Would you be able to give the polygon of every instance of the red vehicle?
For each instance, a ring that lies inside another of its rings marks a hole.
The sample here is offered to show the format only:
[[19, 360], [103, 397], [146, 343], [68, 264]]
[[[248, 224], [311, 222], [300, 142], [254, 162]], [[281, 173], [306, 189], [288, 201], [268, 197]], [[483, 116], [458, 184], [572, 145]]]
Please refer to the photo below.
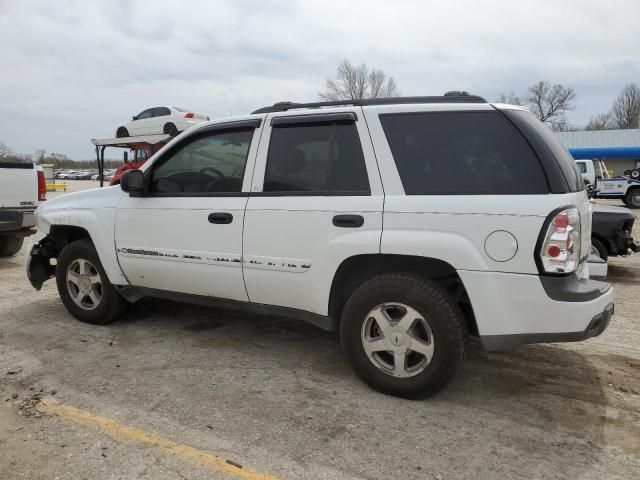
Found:
[[123, 172], [132, 169], [138, 169], [154, 154], [158, 151], [173, 138], [167, 134], [161, 134], [159, 135], [150, 135], [122, 138], [96, 139], [91, 140], [95, 147], [100, 181], [100, 186], [103, 186], [104, 158], [104, 153], [107, 147], [113, 147], [126, 149], [123, 156], [124, 164], [118, 168], [110, 182], [110, 186], [119, 184]]
[[146, 143], [141, 143], [132, 145], [130, 152], [132, 160], [128, 160], [128, 155], [125, 155], [124, 164], [117, 169], [110, 182], [111, 186], [119, 184], [123, 172], [132, 169], [138, 169], [154, 154], [163, 147], [165, 143], [152, 144]]

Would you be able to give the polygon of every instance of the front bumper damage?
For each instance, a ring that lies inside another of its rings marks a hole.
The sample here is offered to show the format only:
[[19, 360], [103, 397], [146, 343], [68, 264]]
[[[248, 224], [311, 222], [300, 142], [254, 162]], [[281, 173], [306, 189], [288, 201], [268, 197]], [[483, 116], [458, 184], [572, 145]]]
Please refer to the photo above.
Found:
[[28, 253], [25, 258], [27, 275], [31, 284], [36, 290], [40, 290], [44, 282], [49, 279], [54, 277], [56, 268], [52, 263], [52, 258], [56, 257], [56, 247], [54, 242], [47, 236], [37, 242], [31, 242], [28, 249]]

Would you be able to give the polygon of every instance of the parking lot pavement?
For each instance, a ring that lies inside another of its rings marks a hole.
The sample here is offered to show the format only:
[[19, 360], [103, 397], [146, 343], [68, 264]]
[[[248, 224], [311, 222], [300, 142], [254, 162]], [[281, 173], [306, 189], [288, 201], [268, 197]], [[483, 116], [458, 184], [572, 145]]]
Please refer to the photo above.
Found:
[[474, 345], [460, 373], [447, 389], [432, 399], [409, 401], [381, 395], [366, 388], [348, 367], [336, 337], [306, 324], [277, 318], [255, 317], [165, 301], [142, 301], [112, 326], [98, 327], [78, 323], [65, 310], [51, 281], [38, 293], [27, 283], [20, 255], [0, 262], [0, 478], [59, 479], [164, 479], [259, 478], [368, 479], [533, 478], [638, 479], [640, 455], [640, 254], [610, 261], [610, 277], [616, 287], [616, 311], [609, 329], [600, 337], [582, 343], [535, 345], [498, 353], [485, 353]]

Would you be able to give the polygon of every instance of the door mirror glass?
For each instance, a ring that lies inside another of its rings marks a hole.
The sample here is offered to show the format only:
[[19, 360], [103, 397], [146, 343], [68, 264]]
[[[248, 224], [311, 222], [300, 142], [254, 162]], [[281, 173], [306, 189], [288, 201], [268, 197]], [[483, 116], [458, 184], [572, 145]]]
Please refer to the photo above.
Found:
[[135, 193], [144, 193], [144, 176], [142, 171], [136, 169], [132, 169], [124, 172], [122, 175], [120, 183], [122, 191], [126, 192], [130, 194]]

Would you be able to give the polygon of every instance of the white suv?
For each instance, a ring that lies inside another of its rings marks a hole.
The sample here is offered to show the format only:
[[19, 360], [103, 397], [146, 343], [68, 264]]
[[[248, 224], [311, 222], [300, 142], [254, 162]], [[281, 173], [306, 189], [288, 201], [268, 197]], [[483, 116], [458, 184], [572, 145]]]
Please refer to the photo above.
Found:
[[72, 315], [85, 322], [105, 324], [118, 319], [128, 304], [149, 295], [299, 318], [340, 334], [344, 351], [357, 374], [372, 387], [386, 393], [411, 398], [430, 396], [447, 384], [462, 365], [469, 335], [477, 336], [486, 349], [499, 349], [526, 343], [582, 340], [602, 333], [613, 314], [613, 292], [609, 284], [589, 279], [586, 260], [590, 250], [591, 211], [584, 185], [571, 157], [546, 127], [520, 106], [490, 104], [476, 95], [454, 95], [308, 104], [280, 103], [247, 116], [209, 122], [179, 135], [138, 170], [125, 171], [121, 186], [69, 194], [50, 201], [37, 210], [38, 226], [47, 235], [29, 252], [28, 273], [35, 288], [54, 275], [62, 301]]

